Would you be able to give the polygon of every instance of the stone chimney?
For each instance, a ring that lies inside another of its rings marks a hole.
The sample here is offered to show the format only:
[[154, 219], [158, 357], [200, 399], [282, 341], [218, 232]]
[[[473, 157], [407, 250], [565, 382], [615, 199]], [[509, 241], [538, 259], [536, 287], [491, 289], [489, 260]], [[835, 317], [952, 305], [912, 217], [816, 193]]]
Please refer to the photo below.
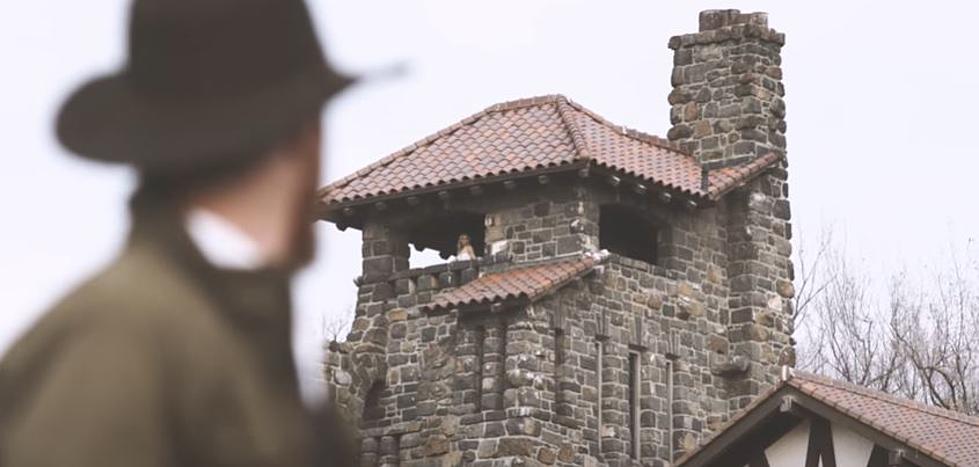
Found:
[[742, 13], [738, 10], [708, 10], [700, 13], [700, 32], [671, 37], [668, 45], [674, 52], [674, 67], [671, 78], [673, 89], [669, 96], [672, 128], [668, 131], [668, 138], [696, 156], [709, 168], [735, 165], [772, 152], [785, 154], [785, 110], [780, 51], [784, 43], [784, 35], [768, 27], [766, 13]]

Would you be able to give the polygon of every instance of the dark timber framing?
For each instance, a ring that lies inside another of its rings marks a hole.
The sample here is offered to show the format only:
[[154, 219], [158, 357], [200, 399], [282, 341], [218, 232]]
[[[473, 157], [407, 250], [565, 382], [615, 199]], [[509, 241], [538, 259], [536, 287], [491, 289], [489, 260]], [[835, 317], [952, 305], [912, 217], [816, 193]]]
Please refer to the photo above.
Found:
[[820, 467], [820, 460], [822, 467], [836, 467], [836, 461], [831, 428], [831, 424], [823, 418], [812, 418], [811, 423], [806, 458], [806, 467]]

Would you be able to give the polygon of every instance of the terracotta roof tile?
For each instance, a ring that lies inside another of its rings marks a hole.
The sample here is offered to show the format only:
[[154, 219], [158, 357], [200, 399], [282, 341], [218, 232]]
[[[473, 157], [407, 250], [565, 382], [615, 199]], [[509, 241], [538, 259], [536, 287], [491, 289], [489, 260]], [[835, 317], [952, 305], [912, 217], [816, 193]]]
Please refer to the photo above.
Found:
[[776, 153], [770, 153], [744, 164], [716, 169], [709, 172], [709, 193], [710, 197], [716, 199], [745, 182], [783, 158]]
[[786, 383], [806, 394], [831, 406], [847, 415], [948, 465], [969, 466], [979, 466], [979, 418], [970, 416], [897, 397], [878, 391], [809, 374], [798, 372]]
[[544, 96], [494, 105], [325, 187], [320, 194], [322, 201], [328, 204], [357, 201], [377, 196], [405, 193], [449, 185], [470, 180], [579, 163], [589, 163], [693, 196], [714, 197], [777, 160], [777, 156], [765, 156], [743, 166], [719, 170], [711, 173], [707, 190], [703, 189], [701, 167], [697, 160], [666, 140], [616, 125], [562, 96]]
[[677, 467], [682, 466], [702, 452], [706, 446], [714, 442], [723, 433], [746, 418], [748, 414], [784, 388], [791, 388], [813, 398], [893, 439], [927, 455], [937, 461], [950, 466], [972, 467], [979, 466], [979, 418], [905, 399], [867, 388], [800, 371], [791, 371], [790, 378], [766, 390], [693, 451], [688, 453], [676, 462]]
[[587, 273], [604, 260], [604, 256], [597, 253], [565, 259], [530, 265], [522, 265], [505, 271], [486, 274], [455, 289], [451, 289], [436, 296], [431, 304], [425, 305], [422, 309], [431, 310], [445, 309], [464, 305], [487, 304], [506, 300], [523, 299], [534, 301], [563, 286], [572, 280]]

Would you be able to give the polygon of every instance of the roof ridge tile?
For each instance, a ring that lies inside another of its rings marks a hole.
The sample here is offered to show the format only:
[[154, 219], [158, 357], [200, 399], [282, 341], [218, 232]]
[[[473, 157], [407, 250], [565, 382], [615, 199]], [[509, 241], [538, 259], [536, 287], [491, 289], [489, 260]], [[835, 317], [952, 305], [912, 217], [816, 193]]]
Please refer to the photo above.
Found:
[[513, 110], [529, 107], [539, 106], [541, 105], [562, 102], [567, 102], [568, 98], [560, 94], [552, 94], [548, 95], [544, 95], [518, 99], [503, 102], [495, 104], [485, 109], [488, 112], [495, 112]]
[[461, 128], [471, 124], [492, 113], [536, 106], [568, 100], [565, 96], [558, 94], [519, 99], [500, 103], [485, 108], [462, 119], [442, 129], [408, 145], [374, 162], [347, 176], [330, 183], [318, 191], [318, 197], [322, 198], [331, 191], [345, 186], [354, 180], [369, 174], [378, 168], [386, 166], [403, 156], [410, 154], [442, 137], [450, 135]]
[[580, 129], [569, 113], [569, 109], [572, 105], [569, 100], [565, 99], [557, 105], [559, 115], [571, 138], [574, 147], [577, 153], [576, 159], [587, 160], [591, 160], [591, 155]]
[[576, 110], [586, 115], [601, 124], [618, 132], [623, 135], [639, 141], [651, 144], [660, 148], [676, 152], [694, 159], [696, 159], [691, 153], [681, 148], [679, 145], [661, 137], [647, 133], [622, 125], [617, 125], [593, 111], [568, 98], [566, 102]]

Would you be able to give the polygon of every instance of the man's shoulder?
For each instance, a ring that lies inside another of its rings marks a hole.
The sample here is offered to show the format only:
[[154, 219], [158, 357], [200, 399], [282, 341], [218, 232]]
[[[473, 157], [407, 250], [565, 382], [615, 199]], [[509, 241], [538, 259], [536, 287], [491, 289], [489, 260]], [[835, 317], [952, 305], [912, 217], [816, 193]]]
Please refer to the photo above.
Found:
[[154, 341], [166, 341], [168, 347], [186, 340], [188, 345], [201, 341], [201, 334], [215, 334], [221, 328], [217, 315], [203, 288], [195, 283], [193, 278], [185, 275], [173, 260], [155, 252], [137, 248], [127, 248], [113, 261], [70, 292], [49, 309], [21, 340], [21, 344], [46, 348], [94, 335], [106, 337], [124, 335], [145, 340], [148, 346]]
[[72, 319], [80, 319], [115, 327], [137, 327], [148, 326], [152, 329], [182, 320], [204, 318], [211, 305], [202, 289], [175, 264], [173, 260], [157, 253], [137, 248], [129, 248], [102, 270], [94, 275], [62, 299], [51, 311], [52, 316], [72, 315]]
[[8, 351], [0, 368], [11, 372], [15, 367], [36, 366], [89, 342], [102, 341], [118, 347], [120, 352], [153, 349], [158, 358], [171, 358], [179, 354], [185, 357], [203, 353], [201, 347], [221, 342], [221, 325], [206, 295], [190, 278], [181, 276], [180, 269], [164, 256], [130, 248], [51, 307]]

